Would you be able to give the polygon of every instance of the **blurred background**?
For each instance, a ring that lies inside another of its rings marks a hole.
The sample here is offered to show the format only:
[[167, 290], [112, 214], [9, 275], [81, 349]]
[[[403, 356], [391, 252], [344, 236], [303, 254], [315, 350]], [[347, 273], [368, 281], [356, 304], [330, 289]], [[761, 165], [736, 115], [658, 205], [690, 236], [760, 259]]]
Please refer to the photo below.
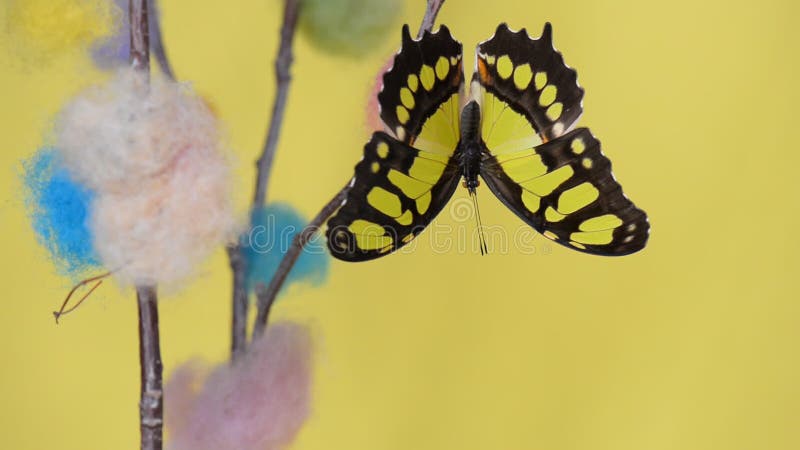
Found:
[[[491, 36], [500, 21], [539, 34], [545, 21], [553, 22], [555, 43], [586, 89], [582, 122], [600, 139], [627, 194], [651, 216], [651, 240], [644, 252], [621, 258], [594, 257], [554, 246], [537, 236], [524, 251], [513, 244], [483, 257], [467, 238], [475, 225], [447, 208], [436, 223], [452, 230], [453, 247], [444, 252], [423, 235], [412, 251], [357, 265], [331, 260], [327, 281], [318, 286], [295, 286], [280, 297], [272, 315], [312, 325], [316, 342], [313, 413], [292, 449], [387, 449], [725, 450], [800, 449], [800, 326], [799, 246], [800, 211], [795, 180], [800, 155], [794, 147], [800, 72], [800, 5], [789, 0], [647, 2], [619, 0], [561, 2], [448, 0], [438, 17], [465, 46], [465, 67], [472, 67], [474, 45]], [[54, 114], [81, 88], [108, 77], [83, 53], [14, 63], [14, 43], [3, 33], [0, 73], [0, 264], [5, 298], [0, 320], [0, 398], [0, 447], [12, 449], [137, 449], [139, 380], [136, 306], [134, 292], [104, 284], [81, 309], [56, 326], [52, 316], [73, 282], [57, 274], [31, 228], [22, 194], [21, 163], [46, 142]], [[367, 105], [377, 73], [398, 47], [402, 23], [418, 29], [425, 1], [407, 1], [371, 53], [357, 57], [332, 54], [298, 34], [289, 102], [268, 195], [271, 201], [288, 202], [309, 218], [349, 179], [368, 136]], [[191, 81], [223, 120], [236, 158], [236, 202], [243, 218], [252, 195], [255, 159], [261, 148], [275, 87], [272, 68], [282, 7], [278, 0], [161, 0], [160, 5], [165, 44], [178, 79]], [[221, 248], [186, 289], [162, 296], [161, 341], [166, 378], [177, 365], [195, 356], [216, 363], [229, 357], [231, 275]], [[482, 186], [479, 191], [483, 222], [515, 234], [522, 223]], [[4, 24], [9, 8], [0, 8]]]

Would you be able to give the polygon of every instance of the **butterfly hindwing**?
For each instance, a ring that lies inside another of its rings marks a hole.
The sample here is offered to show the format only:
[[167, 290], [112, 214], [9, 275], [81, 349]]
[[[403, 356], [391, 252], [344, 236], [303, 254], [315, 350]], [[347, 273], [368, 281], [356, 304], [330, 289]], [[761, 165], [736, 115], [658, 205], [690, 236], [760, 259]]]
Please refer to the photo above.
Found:
[[[492, 38], [478, 45], [475, 76], [484, 90], [482, 106], [484, 139], [490, 151], [496, 153], [514, 148], [503, 149], [493, 148], [503, 144], [508, 147], [506, 134], [527, 135], [533, 140], [538, 135], [546, 141], [556, 137], [571, 129], [582, 113], [583, 90], [577, 83], [577, 72], [566, 65], [561, 54], [554, 49], [552, 42], [552, 28], [547, 22], [541, 37], [537, 39], [530, 38], [525, 29], [513, 33], [506, 24], [500, 24]], [[529, 125], [525, 130], [522, 121], [515, 121], [515, 114], [525, 119]], [[492, 130], [500, 135], [493, 135]], [[529, 133], [531, 127], [534, 133]]]
[[364, 148], [364, 157], [356, 166], [352, 185], [344, 203], [328, 222], [327, 238], [329, 250], [333, 256], [346, 261], [363, 261], [383, 256], [407, 244], [426, 227], [445, 205], [457, 187], [460, 175], [457, 165], [451, 162], [449, 157], [417, 150], [382, 132], [376, 132]]
[[452, 37], [447, 27], [442, 25], [436, 33], [426, 31], [420, 40], [416, 40], [411, 37], [408, 26], [404, 25], [402, 32], [402, 48], [395, 57], [392, 68], [384, 74], [382, 88], [378, 95], [381, 118], [385, 124], [388, 132], [402, 142], [427, 152], [451, 155], [455, 150], [458, 142], [459, 92], [463, 84], [462, 45]]
[[645, 213], [636, 207], [624, 194], [612, 174], [610, 161], [601, 152], [600, 142], [585, 128], [579, 128], [559, 138], [531, 149], [485, 158], [481, 165], [481, 174], [489, 187], [499, 199], [527, 223], [549, 238], [565, 246], [588, 253], [612, 256], [629, 254], [642, 249], [648, 238], [649, 225]]

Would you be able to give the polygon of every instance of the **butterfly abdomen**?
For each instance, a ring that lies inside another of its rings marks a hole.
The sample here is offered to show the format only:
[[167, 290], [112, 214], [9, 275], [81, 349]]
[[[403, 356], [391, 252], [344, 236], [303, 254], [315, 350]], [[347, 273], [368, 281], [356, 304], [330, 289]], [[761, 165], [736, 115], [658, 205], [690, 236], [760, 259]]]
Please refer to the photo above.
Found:
[[461, 137], [459, 145], [459, 150], [461, 154], [461, 158], [460, 162], [467, 189], [471, 192], [478, 186], [478, 177], [480, 169], [481, 148], [480, 141], [480, 109], [478, 103], [474, 101], [470, 101], [463, 109], [461, 115]]

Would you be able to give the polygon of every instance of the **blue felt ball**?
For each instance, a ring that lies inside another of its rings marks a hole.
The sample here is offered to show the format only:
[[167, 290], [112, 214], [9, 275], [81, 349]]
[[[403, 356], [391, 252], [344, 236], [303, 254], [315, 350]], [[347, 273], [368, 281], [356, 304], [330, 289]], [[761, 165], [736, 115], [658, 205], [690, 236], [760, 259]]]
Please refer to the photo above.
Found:
[[100, 263], [92, 245], [92, 235], [87, 223], [94, 193], [71, 178], [55, 150], [46, 148], [40, 150], [29, 159], [23, 162], [25, 194], [29, 214], [38, 242], [48, 250], [59, 273], [72, 278], [79, 278], [88, 271], [99, 267]]
[[[266, 287], [274, 275], [295, 234], [300, 232], [308, 223], [291, 205], [283, 203], [273, 203], [263, 207], [254, 209], [251, 213], [251, 226], [249, 231], [241, 237], [241, 242], [247, 262], [247, 271], [246, 282], [248, 290], [253, 291], [257, 283], [263, 283]], [[329, 260], [323, 240], [317, 238], [307, 245], [296, 262], [283, 287], [303, 282], [315, 285], [323, 284], [327, 276]]]

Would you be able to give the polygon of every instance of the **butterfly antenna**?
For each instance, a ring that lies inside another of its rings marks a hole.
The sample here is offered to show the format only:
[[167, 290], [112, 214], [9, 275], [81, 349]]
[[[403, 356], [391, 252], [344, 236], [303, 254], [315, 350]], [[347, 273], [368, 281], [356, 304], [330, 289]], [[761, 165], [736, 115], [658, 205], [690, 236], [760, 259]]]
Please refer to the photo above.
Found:
[[475, 190], [471, 190], [470, 195], [472, 199], [474, 209], [477, 223], [477, 229], [478, 231], [481, 255], [485, 255], [488, 254], [488, 250], [484, 233], [477, 200], [477, 195]]

